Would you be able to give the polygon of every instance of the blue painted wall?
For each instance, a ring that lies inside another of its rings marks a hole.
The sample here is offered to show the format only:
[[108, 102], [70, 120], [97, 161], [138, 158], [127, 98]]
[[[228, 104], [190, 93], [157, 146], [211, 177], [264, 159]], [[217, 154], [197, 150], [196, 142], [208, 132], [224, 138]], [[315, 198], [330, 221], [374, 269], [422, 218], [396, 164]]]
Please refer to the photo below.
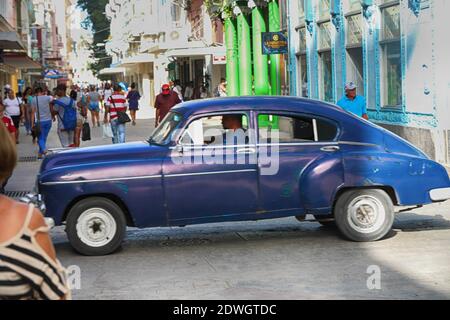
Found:
[[[446, 19], [446, 14], [436, 11], [446, 5], [442, 0], [399, 0], [401, 33], [400, 41], [401, 47], [401, 79], [402, 102], [400, 106], [394, 107], [387, 107], [383, 105], [383, 74], [382, 53], [380, 44], [381, 34], [384, 27], [380, 9], [381, 1], [371, 0], [361, 0], [361, 12], [363, 24], [363, 38], [362, 42], [363, 52], [364, 90], [368, 105], [369, 115], [372, 121], [381, 123], [432, 129], [438, 127], [438, 108], [448, 108], [448, 104], [438, 106], [436, 101], [443, 100], [436, 88], [437, 73], [448, 72], [450, 75], [450, 70], [442, 70], [435, 65], [436, 33], [444, 31], [436, 30], [436, 19]], [[345, 82], [352, 79], [347, 79], [346, 70], [347, 57], [346, 52], [346, 26], [345, 7], [346, 1], [340, 0], [330, 0], [330, 20], [333, 24], [332, 41], [333, 73], [333, 95], [336, 101], [342, 97]], [[320, 90], [319, 75], [318, 35], [317, 17], [319, 0], [289, 0], [292, 1], [304, 1], [305, 15], [305, 23], [307, 27], [307, 64], [309, 97], [318, 99]], [[291, 79], [298, 79], [298, 69], [295, 53], [296, 44], [291, 40], [289, 62], [294, 65], [291, 69], [290, 93], [298, 96], [301, 91], [299, 82]], [[290, 28], [291, 39], [299, 39], [292, 34], [299, 23], [296, 19], [290, 19], [289, 24], [296, 24]], [[295, 10], [296, 6], [289, 5], [290, 10]], [[297, 16], [292, 11], [289, 16]], [[447, 56], [450, 57], [450, 49]]]

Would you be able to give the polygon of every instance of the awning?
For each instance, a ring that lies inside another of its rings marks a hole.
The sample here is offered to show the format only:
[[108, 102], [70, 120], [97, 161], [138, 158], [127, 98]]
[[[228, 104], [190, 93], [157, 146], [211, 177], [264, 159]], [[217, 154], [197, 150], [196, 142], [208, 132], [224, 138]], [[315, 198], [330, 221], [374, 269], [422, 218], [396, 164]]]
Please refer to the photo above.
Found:
[[25, 47], [20, 39], [18, 34], [16, 33], [18, 32], [0, 32], [0, 49], [19, 50], [25, 50]]
[[100, 70], [99, 74], [102, 75], [114, 74], [125, 73], [125, 68], [121, 67], [116, 67], [112, 68], [105, 68], [101, 70]]
[[5, 55], [3, 58], [4, 64], [11, 66], [17, 69], [38, 69], [42, 67], [41, 65], [33, 60], [29, 57], [28, 56], [14, 55]]
[[127, 67], [132, 66], [136, 64], [145, 63], [153, 63], [155, 59], [154, 60], [154, 55], [148, 54], [140, 54], [133, 57], [125, 59], [118, 65], [121, 67]]
[[167, 56], [178, 57], [200, 56], [211, 55], [226, 55], [226, 52], [225, 47], [221, 46], [219, 47], [202, 47], [186, 48], [169, 50], [166, 54]]

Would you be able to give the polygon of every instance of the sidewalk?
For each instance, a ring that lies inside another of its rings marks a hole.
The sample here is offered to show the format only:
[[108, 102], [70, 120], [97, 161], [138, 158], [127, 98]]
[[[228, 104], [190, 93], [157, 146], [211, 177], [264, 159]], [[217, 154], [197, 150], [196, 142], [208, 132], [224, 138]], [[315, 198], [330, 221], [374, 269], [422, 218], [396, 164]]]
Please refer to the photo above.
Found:
[[[37, 173], [39, 170], [40, 162], [37, 158], [38, 146], [32, 144], [32, 137], [24, 135], [25, 129], [21, 127], [20, 143], [18, 146], [18, 164], [6, 188], [6, 192], [15, 192], [7, 195], [17, 198], [33, 190]], [[145, 140], [149, 138], [154, 128], [154, 119], [138, 119], [136, 127], [129, 124], [127, 126], [126, 138], [128, 142]], [[112, 144], [111, 139], [102, 139], [102, 127], [92, 127], [91, 122], [91, 141], [81, 142], [81, 146], [85, 147]], [[52, 129], [49, 135], [48, 144], [49, 149], [61, 147], [56, 131], [57, 123], [53, 123]], [[104, 117], [101, 114], [101, 119]]]

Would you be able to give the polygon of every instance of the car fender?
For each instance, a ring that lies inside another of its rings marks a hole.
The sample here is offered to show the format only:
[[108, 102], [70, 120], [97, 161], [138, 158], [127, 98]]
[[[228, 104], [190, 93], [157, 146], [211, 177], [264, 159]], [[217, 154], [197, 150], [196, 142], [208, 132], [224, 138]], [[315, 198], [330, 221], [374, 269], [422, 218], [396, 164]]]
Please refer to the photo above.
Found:
[[303, 171], [299, 180], [299, 186], [301, 201], [307, 213], [328, 213], [330, 208], [332, 207], [334, 195], [338, 189], [344, 182], [344, 169], [342, 163], [342, 155], [338, 152], [336, 153], [331, 153], [323, 154], [308, 164]]
[[60, 225], [64, 220], [68, 209], [76, 200], [92, 196], [102, 196], [120, 201], [130, 214], [130, 218], [137, 227], [158, 226], [167, 226], [167, 215], [165, 210], [160, 159], [144, 159], [124, 162], [98, 163], [87, 165], [64, 167], [57, 168], [43, 172], [39, 178], [39, 192], [43, 197], [46, 208], [46, 215], [54, 219], [56, 224]]
[[393, 188], [397, 198], [398, 205], [404, 206], [415, 205], [423, 205], [432, 203], [429, 193], [432, 189], [447, 188], [450, 186], [448, 174], [443, 166], [429, 159], [409, 155], [389, 153], [365, 153], [353, 152], [345, 155], [343, 162], [345, 175], [343, 187], [347, 188], [368, 187], [389, 187]]

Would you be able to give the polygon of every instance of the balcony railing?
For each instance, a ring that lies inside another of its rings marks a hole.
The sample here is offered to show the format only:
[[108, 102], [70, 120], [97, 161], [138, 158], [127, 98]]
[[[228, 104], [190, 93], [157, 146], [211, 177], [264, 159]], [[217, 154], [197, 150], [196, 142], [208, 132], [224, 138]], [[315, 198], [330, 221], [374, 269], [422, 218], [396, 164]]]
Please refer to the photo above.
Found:
[[202, 40], [204, 37], [204, 16], [202, 15], [198, 16], [197, 16], [192, 23], [191, 34], [190, 39], [193, 40]]

